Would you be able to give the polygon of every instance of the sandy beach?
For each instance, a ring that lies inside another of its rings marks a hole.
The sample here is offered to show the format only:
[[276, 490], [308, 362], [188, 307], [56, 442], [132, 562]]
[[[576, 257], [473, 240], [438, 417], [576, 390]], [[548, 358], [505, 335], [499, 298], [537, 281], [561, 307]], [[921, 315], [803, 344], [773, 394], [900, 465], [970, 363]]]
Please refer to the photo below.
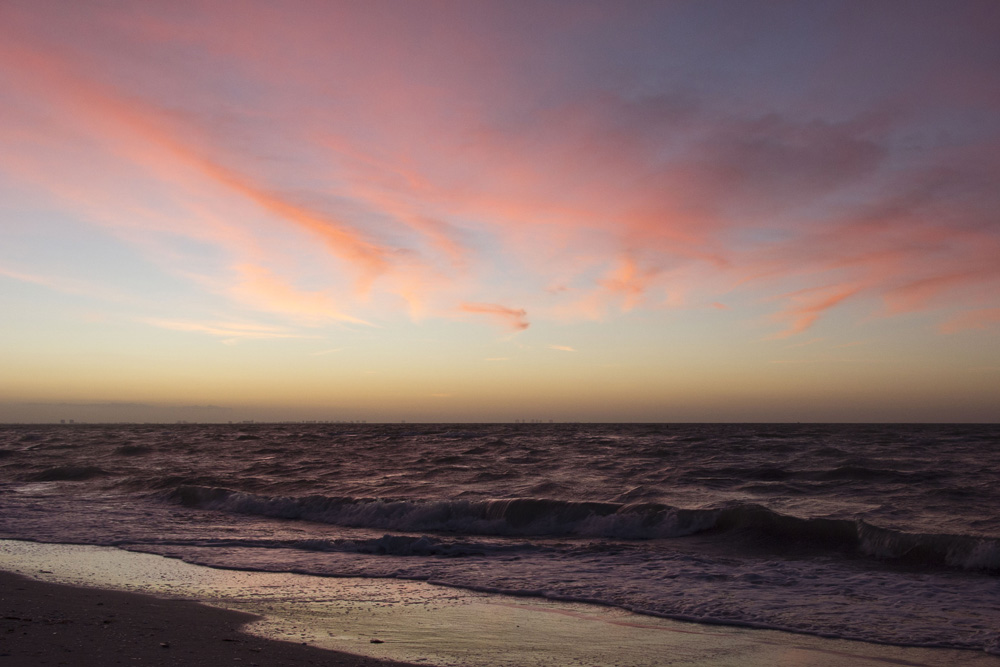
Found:
[[297, 643], [270, 640], [244, 633], [241, 628], [257, 618], [253, 615], [211, 607], [188, 601], [163, 599], [140, 594], [47, 583], [0, 571], [0, 665], [7, 667], [35, 667], [39, 665], [71, 665], [77, 667], [117, 665], [185, 665], [191, 667], [215, 667], [219, 665], [241, 665], [267, 667], [302, 667], [308, 665], [341, 665], [347, 667], [371, 667], [403, 664], [325, 650]]
[[681, 665], [711, 667], [761, 667], [779, 664], [835, 667], [1000, 665], [1000, 658], [982, 652], [881, 645], [764, 630], [688, 623], [639, 615], [601, 606], [494, 595], [410, 581], [317, 577], [282, 573], [240, 572], [201, 567], [162, 557], [107, 548], [0, 540], [0, 667], [51, 665], [249, 665], [282, 667], [288, 665], [519, 665]]

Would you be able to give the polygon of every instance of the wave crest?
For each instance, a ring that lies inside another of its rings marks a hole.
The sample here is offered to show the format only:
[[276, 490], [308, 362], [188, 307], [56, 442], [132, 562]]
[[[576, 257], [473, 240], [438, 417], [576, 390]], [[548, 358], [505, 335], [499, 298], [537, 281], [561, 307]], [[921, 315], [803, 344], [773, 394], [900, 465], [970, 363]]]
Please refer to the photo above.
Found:
[[470, 534], [509, 536], [568, 536], [648, 539], [688, 535], [712, 528], [717, 511], [686, 510], [653, 503], [580, 502], [534, 498], [424, 501], [320, 496], [267, 496], [217, 487], [182, 485], [172, 493], [173, 499], [189, 506], [236, 513], [319, 522], [352, 527], [406, 531], [460, 532]]
[[1000, 571], [1000, 540], [964, 535], [935, 535], [908, 533], [875, 526], [859, 519], [803, 518], [780, 513], [757, 504], [739, 503], [713, 508], [684, 509], [657, 503], [624, 503], [574, 501], [534, 498], [480, 500], [401, 500], [320, 496], [267, 496], [218, 487], [183, 485], [172, 491], [172, 499], [188, 506], [227, 512], [326, 523], [341, 526], [407, 532], [428, 532], [521, 537], [584, 537], [635, 540], [674, 538], [709, 532], [724, 533], [733, 541], [781, 550], [792, 544], [806, 548], [855, 553], [886, 560], [894, 560], [934, 567], [955, 567], [972, 570]]

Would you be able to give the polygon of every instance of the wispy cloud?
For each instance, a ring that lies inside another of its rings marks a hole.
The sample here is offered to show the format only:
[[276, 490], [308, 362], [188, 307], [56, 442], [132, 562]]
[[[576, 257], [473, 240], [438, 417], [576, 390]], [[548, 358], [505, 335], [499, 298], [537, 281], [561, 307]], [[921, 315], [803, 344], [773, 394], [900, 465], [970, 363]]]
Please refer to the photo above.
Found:
[[66, 294], [82, 296], [106, 301], [123, 302], [136, 302], [135, 298], [118, 289], [94, 283], [88, 280], [52, 275], [44, 275], [13, 270], [0, 265], [0, 276], [19, 281], [41, 286], [51, 290]]
[[282, 327], [242, 323], [209, 323], [181, 320], [168, 320], [152, 318], [145, 318], [143, 322], [152, 326], [176, 331], [206, 334], [226, 339], [222, 342], [230, 343], [245, 339], [263, 339], [313, 338], [315, 337], [294, 332]]
[[[138, 6], [125, 13], [37, 1], [11, 7], [1, 28], [0, 169], [83, 224], [103, 224], [154, 264], [213, 293], [298, 325], [378, 325], [396, 316], [461, 318], [480, 314], [515, 332], [527, 329], [531, 319], [608, 320], [633, 310], [683, 306], [725, 308], [735, 318], [742, 305], [768, 304], [783, 338], [806, 333], [825, 317], [848, 314], [847, 304], [864, 301], [888, 314], [994, 309], [1000, 289], [1000, 241], [994, 223], [1000, 162], [995, 128], [964, 121], [967, 108], [986, 118], [1000, 113], [993, 66], [951, 46], [951, 33], [982, 44], [994, 37], [967, 12], [955, 12], [930, 49], [907, 22], [881, 14], [870, 19], [899, 37], [901, 48], [876, 63], [888, 85], [876, 88], [857, 81], [848, 57], [826, 65], [829, 90], [859, 89], [856, 95], [818, 93], [809, 103], [788, 101], [789, 78], [762, 75], [737, 105], [722, 91], [742, 89], [707, 51], [661, 36], [675, 19], [653, 8], [645, 23], [621, 6], [592, 13], [574, 4], [531, 9], [552, 21], [505, 21], [471, 4], [431, 18], [413, 7], [383, 14], [362, 5], [301, 5], [278, 12], [269, 3], [248, 1], [238, 17], [208, 2], [182, 17]], [[703, 62], [704, 79], [696, 94], [672, 79], [655, 88], [663, 62]], [[595, 78], [591, 34], [599, 34], [625, 65], [614, 77]], [[828, 29], [844, 40], [878, 34], [847, 19]], [[940, 324], [942, 332], [989, 322], [986, 314]], [[941, 71], [958, 72], [978, 85], [959, 90]], [[434, 47], [412, 46], [433, 20]], [[542, 28], [557, 21], [567, 33], [555, 43]], [[765, 31], [766, 19], [750, 11], [740, 19]]]
[[283, 280], [265, 267], [248, 264], [233, 267], [239, 278], [228, 287], [229, 293], [240, 301], [262, 310], [279, 313], [313, 322], [327, 320], [344, 322], [354, 324], [371, 325], [364, 320], [345, 314], [335, 306], [333, 297], [329, 293], [297, 289]]
[[987, 308], [962, 312], [952, 317], [941, 325], [941, 332], [948, 334], [954, 334], [965, 330], [994, 328], [1000, 326], [1000, 308]]
[[554, 350], [566, 352], [576, 352], [577, 350], [573, 347], [562, 345], [548, 345], [548, 348]]
[[774, 315], [775, 319], [789, 323], [784, 330], [770, 337], [773, 338], [786, 338], [803, 332], [810, 328], [820, 317], [823, 313], [833, 308], [849, 298], [859, 293], [860, 288], [852, 286], [837, 286], [805, 289], [789, 295], [784, 295], [783, 299], [790, 301], [792, 305], [788, 306], [782, 311]]
[[463, 303], [458, 307], [461, 312], [479, 315], [485, 315], [515, 331], [522, 331], [529, 328], [530, 324], [527, 319], [527, 312], [523, 309], [518, 309], [490, 303]]

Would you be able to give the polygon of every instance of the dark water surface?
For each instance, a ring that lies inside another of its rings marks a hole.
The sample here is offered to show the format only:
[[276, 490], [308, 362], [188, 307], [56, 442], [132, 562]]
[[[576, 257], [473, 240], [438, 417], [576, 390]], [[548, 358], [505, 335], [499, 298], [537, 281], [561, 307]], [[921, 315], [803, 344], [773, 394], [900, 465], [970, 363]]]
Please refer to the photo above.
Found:
[[413, 578], [473, 589], [602, 603], [649, 614], [891, 643], [1000, 650], [1000, 426], [840, 425], [428, 425], [153, 425], [0, 426], [0, 537], [107, 545], [174, 556], [212, 566], [335, 575]]

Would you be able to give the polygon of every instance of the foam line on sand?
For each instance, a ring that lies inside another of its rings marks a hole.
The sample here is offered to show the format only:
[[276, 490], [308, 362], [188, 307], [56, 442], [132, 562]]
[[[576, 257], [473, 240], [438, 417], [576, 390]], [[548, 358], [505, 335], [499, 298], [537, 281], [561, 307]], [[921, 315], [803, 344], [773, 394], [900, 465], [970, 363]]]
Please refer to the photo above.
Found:
[[[686, 665], [759, 667], [780, 664], [807, 664], [820, 667], [907, 665], [919, 666], [1000, 665], [1000, 658], [977, 652], [877, 645], [753, 629], [703, 625], [649, 617], [600, 606], [480, 593], [408, 580], [318, 577], [285, 573], [248, 572], [208, 568], [149, 554], [134, 553], [114, 548], [0, 540], [0, 570], [46, 582], [167, 598], [166, 617], [183, 618], [192, 601], [235, 612], [240, 616], [205, 616], [202, 622], [208, 633], [201, 639], [218, 649], [221, 641], [243, 623], [246, 641], [257, 640], [262, 650], [244, 657], [242, 664], [274, 665], [311, 664], [307, 662], [278, 662], [265, 657], [282, 654], [278, 647], [327, 650], [380, 659], [434, 665], [494, 666], [647, 665]], [[20, 591], [3, 589], [4, 615], [20, 618], [59, 618], [61, 595], [40, 593], [28, 583]], [[0, 667], [41, 662], [11, 663], [18, 630], [12, 625], [0, 646]], [[179, 640], [157, 639], [155, 631], [148, 637], [157, 659], [167, 660], [169, 650], [177, 659]], [[51, 623], [43, 628], [55, 639], [72, 632], [70, 624]], [[345, 656], [317, 651], [312, 664], [338, 664]], [[17, 605], [49, 607], [22, 617]], [[122, 607], [124, 598], [115, 596], [114, 603], [105, 602], [101, 613], [110, 613], [109, 603]], [[189, 606], [169, 607], [170, 600], [184, 600]], [[74, 658], [65, 664], [88, 664]], [[233, 664], [230, 659], [206, 664]], [[163, 629], [174, 625], [160, 619]], [[5, 619], [7, 625], [24, 621]]]

